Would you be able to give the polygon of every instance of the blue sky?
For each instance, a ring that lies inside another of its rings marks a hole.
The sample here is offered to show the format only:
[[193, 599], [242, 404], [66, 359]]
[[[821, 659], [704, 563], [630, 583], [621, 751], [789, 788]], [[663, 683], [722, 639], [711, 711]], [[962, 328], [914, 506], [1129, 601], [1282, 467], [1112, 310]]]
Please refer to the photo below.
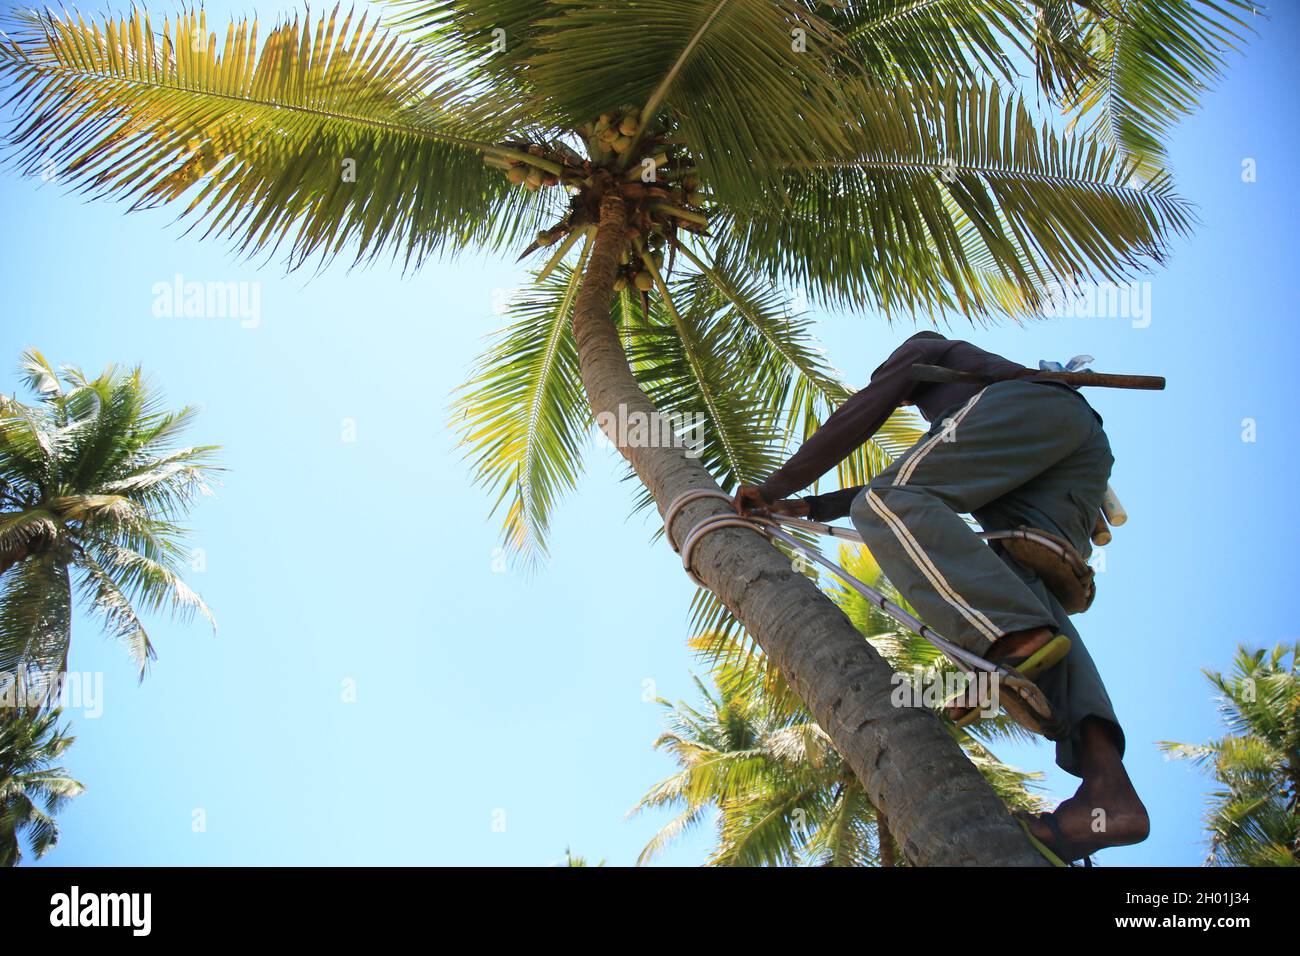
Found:
[[[404, 277], [393, 267], [292, 274], [240, 261], [174, 226], [170, 210], [128, 215], [6, 170], [0, 177], [0, 283], [5, 289], [0, 386], [12, 392], [20, 349], [36, 345], [56, 364], [141, 364], [175, 403], [202, 407], [194, 438], [224, 445], [225, 483], [191, 521], [207, 567], [190, 578], [216, 611], [221, 629], [153, 622], [160, 659], [139, 686], [125, 653], [81, 620], [73, 634], [72, 670], [104, 673], [103, 714], [77, 716], [68, 767], [89, 789], [61, 815], [63, 839], [48, 864], [549, 864], [566, 849], [627, 865], [665, 818], [624, 815], [673, 764], [650, 747], [662, 724], [653, 695], [689, 699], [694, 662], [684, 647], [692, 588], [648, 517], [628, 518], [632, 495], [612, 450], [592, 447], [582, 484], [555, 513], [552, 564], [535, 576], [501, 567], [487, 493], [472, 486], [448, 422], [448, 400], [499, 319], [492, 298], [524, 276], [510, 261], [469, 257]], [[1073, 317], [952, 332], [1025, 362], [1090, 353], [1100, 370], [1167, 375], [1165, 393], [1093, 392], [1118, 458], [1112, 480], [1132, 517], [1109, 548], [1095, 608], [1076, 621], [1098, 662], [1128, 733], [1130, 771], [1154, 818], [1149, 842], [1103, 855], [1106, 864], [1198, 864], [1206, 779], [1158, 754], [1156, 740], [1200, 741], [1220, 732], [1202, 667], [1226, 668], [1236, 644], [1267, 645], [1298, 638], [1291, 608], [1296, 430], [1290, 353], [1296, 346], [1296, 132], [1289, 92], [1300, 86], [1300, 13], [1281, 2], [1227, 80], [1177, 133], [1172, 154], [1181, 193], [1199, 204], [1200, 227], [1150, 279], [1150, 320]], [[155, 316], [155, 284], [185, 281], [260, 282], [260, 322]], [[911, 327], [819, 313], [818, 334], [848, 381], [860, 384]], [[1074, 790], [1045, 746], [1001, 749], [1019, 767], [1047, 769], [1050, 792], [1061, 799]], [[661, 858], [673, 864], [701, 863], [710, 841], [701, 832]], [[1255, 441], [1242, 440], [1245, 419], [1254, 420]]]

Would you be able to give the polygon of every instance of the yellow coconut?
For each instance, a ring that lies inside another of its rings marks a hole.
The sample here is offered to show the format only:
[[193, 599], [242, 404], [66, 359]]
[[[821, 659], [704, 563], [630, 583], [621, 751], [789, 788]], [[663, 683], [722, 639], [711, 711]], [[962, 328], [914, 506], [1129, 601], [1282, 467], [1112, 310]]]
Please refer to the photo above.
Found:
[[630, 115], [623, 119], [619, 125], [619, 132], [626, 136], [630, 136], [636, 133], [638, 126], [638, 121]]
[[523, 182], [527, 177], [527, 170], [521, 166], [513, 166], [507, 171], [506, 175], [510, 182], [517, 185]]
[[643, 271], [637, 273], [634, 280], [636, 288], [641, 291], [647, 292], [654, 288], [654, 280], [649, 272]]
[[612, 149], [617, 153], [621, 154], [627, 151], [632, 145], [632, 139], [628, 136], [619, 136], [612, 144]]

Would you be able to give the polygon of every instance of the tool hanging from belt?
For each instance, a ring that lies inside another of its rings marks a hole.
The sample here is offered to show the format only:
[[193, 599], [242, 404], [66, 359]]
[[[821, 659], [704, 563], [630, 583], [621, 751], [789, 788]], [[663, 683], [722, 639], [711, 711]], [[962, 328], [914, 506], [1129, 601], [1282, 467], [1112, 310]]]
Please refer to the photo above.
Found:
[[[995, 675], [1024, 697], [1027, 703], [1045, 718], [1052, 718], [1051, 707], [1037, 685], [1009, 668], [990, 661], [947, 640], [918, 618], [823, 555], [813, 550], [781, 527], [801, 528], [813, 533], [861, 544], [863, 539], [854, 531], [812, 520], [773, 515], [740, 516], [732, 512], [710, 515], [696, 524], [679, 546], [672, 533], [673, 522], [682, 508], [691, 502], [707, 498], [715, 498], [731, 503], [732, 497], [717, 489], [697, 489], [678, 494], [665, 512], [665, 534], [674, 550], [680, 553], [688, 576], [701, 587], [705, 586], [692, 569], [691, 558], [694, 549], [706, 535], [721, 528], [738, 527], [754, 531], [771, 541], [785, 544], [833, 573], [859, 594], [899, 623], [936, 647], [958, 668], [969, 675], [979, 671]], [[985, 540], [1037, 540], [1041, 548], [1060, 550], [1059, 539], [1044, 537], [1035, 531], [1019, 530], [981, 533]]]

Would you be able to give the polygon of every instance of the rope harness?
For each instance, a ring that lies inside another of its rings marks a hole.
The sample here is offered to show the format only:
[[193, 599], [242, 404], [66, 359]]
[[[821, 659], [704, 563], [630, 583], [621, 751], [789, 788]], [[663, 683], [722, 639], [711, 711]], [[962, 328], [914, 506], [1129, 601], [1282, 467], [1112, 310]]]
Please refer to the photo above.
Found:
[[[686, 574], [700, 587], [706, 586], [691, 567], [691, 557], [699, 542], [710, 533], [721, 528], [737, 527], [755, 531], [773, 544], [780, 542], [832, 572], [856, 592], [896, 621], [933, 645], [967, 676], [979, 671], [991, 674], [1021, 695], [1025, 703], [1045, 717], [1051, 717], [1050, 704], [1034, 682], [1005, 667], [987, 660], [948, 641], [918, 618], [788, 532], [785, 528], [802, 529], [810, 533], [860, 544], [864, 541], [856, 531], [812, 520], [775, 515], [742, 516], [730, 511], [707, 516], [692, 527], [679, 548], [672, 532], [672, 525], [683, 507], [695, 501], [711, 498], [731, 503], [732, 497], [716, 489], [693, 489], [678, 495], [667, 508], [664, 519], [665, 534], [675, 551], [680, 552]], [[1068, 542], [1034, 529], [1022, 529], [979, 533], [983, 540], [1018, 541], [1040, 547], [1066, 563], [1081, 559]], [[1023, 814], [1016, 816], [1029, 840], [1055, 867], [1071, 866], [1033, 835], [1028, 826], [1028, 817]], [[1091, 860], [1085, 857], [1085, 866], [1092, 866]]]
[[[785, 528], [802, 529], [810, 533], [860, 544], [864, 541], [856, 531], [812, 520], [775, 515], [742, 516], [732, 512], [709, 515], [692, 527], [679, 547], [672, 533], [672, 526], [682, 508], [691, 502], [709, 498], [732, 502], [732, 497], [717, 489], [693, 489], [678, 495], [667, 508], [664, 519], [665, 534], [670, 544], [681, 555], [685, 572], [698, 586], [707, 587], [690, 566], [692, 555], [701, 540], [711, 532], [725, 527], [737, 527], [755, 531], [772, 543], [780, 542], [830, 571], [860, 595], [900, 624], [932, 644], [965, 673], [981, 671], [996, 675], [1017, 687], [1041, 696], [1035, 685], [1009, 669], [990, 661], [947, 640], [914, 615], [792, 535]], [[1056, 538], [1034, 530], [1022, 529], [979, 533], [981, 539], [1031, 542], [1063, 560], [1081, 560], [1069, 545]]]

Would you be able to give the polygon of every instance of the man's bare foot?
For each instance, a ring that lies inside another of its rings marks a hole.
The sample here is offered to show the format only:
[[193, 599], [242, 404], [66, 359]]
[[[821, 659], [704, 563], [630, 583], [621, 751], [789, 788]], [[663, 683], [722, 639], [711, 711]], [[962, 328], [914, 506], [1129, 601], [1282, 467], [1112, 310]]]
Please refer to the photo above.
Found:
[[[1031, 656], [1052, 640], [1057, 633], [1054, 629], [1044, 627], [1027, 630], [1007, 633], [992, 644], [985, 656], [986, 660], [995, 663], [1007, 660], [1021, 661]], [[954, 703], [946, 708], [946, 715], [954, 721], [958, 720], [971, 710], [969, 704]]]
[[1094, 782], [1091, 787], [1085, 782], [1074, 796], [1062, 802], [1051, 815], [1067, 845], [1062, 846], [1059, 838], [1049, 823], [1040, 817], [1029, 822], [1030, 832], [1065, 860], [1078, 860], [1109, 847], [1133, 845], [1144, 841], [1150, 833], [1150, 822], [1146, 809], [1130, 784], [1125, 788], [1114, 787], [1107, 793], [1102, 782]]
[[1008, 633], [993, 643], [985, 659], [995, 663], [1009, 659], [1022, 660], [1031, 656], [1052, 640], [1057, 633], [1054, 629], [1046, 627]]
[[[1145, 841], [1150, 831], [1149, 816], [1122, 763], [1114, 725], [1094, 717], [1087, 717], [1080, 725], [1080, 759], [1083, 782], [1074, 796], [1061, 803], [1051, 815], [1060, 832], [1059, 838], [1049, 823], [1041, 817], [1028, 824], [1033, 835], [1067, 860], [1076, 860], [1108, 847], [1131, 845]], [[1060, 846], [1062, 836], [1068, 845]]]

